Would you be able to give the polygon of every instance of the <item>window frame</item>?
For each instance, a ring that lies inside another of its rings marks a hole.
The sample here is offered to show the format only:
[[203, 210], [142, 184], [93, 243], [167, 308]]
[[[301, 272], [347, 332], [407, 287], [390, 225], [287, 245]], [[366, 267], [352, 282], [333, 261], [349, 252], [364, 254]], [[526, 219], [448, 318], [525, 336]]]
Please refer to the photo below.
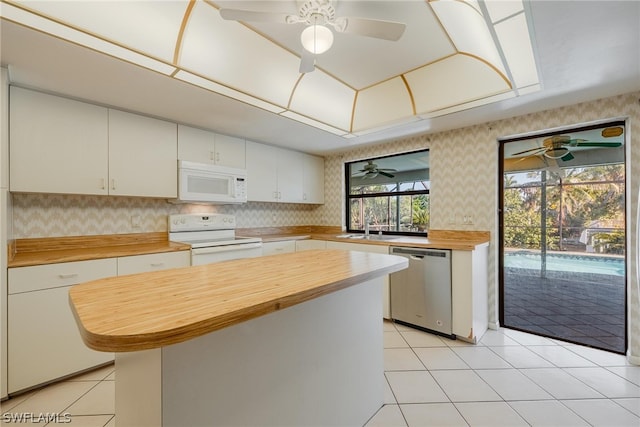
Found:
[[[355, 229], [351, 228], [351, 221], [350, 208], [352, 199], [362, 199], [384, 197], [396, 197], [422, 195], [426, 195], [429, 199], [429, 208], [430, 206], [430, 189], [402, 191], [371, 193], [352, 195], [350, 184], [350, 165], [357, 163], [382, 159], [424, 152], [430, 152], [428, 148], [413, 151], [398, 153], [388, 155], [358, 159], [344, 162], [345, 192], [345, 230], [349, 233], [365, 233], [360, 229]], [[384, 235], [413, 236], [419, 236], [424, 237], [428, 235], [428, 227], [426, 231], [380, 231]]]

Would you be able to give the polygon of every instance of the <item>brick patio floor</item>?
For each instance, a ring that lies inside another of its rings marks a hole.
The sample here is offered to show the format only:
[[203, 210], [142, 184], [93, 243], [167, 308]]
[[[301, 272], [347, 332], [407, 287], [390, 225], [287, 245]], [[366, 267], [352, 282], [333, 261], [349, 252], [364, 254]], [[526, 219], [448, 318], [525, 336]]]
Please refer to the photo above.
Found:
[[625, 284], [624, 277], [596, 274], [569, 273], [558, 274], [550, 270], [545, 278], [540, 277], [539, 271], [514, 268], [506, 268], [504, 278], [504, 326], [523, 330], [554, 338], [583, 344], [602, 349], [624, 354], [625, 350]]

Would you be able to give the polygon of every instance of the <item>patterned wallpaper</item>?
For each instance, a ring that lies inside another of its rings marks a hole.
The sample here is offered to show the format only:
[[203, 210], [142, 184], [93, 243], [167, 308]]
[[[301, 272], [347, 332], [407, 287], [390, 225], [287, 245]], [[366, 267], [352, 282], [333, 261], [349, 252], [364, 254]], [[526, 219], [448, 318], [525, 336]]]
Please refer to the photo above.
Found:
[[[635, 219], [637, 215], [640, 178], [640, 93], [632, 93], [604, 99], [439, 133], [417, 136], [373, 146], [364, 146], [329, 156], [325, 160], [325, 204], [321, 206], [266, 203], [250, 203], [240, 206], [220, 206], [211, 208], [197, 205], [174, 205], [162, 200], [131, 198], [29, 194], [13, 194], [13, 224], [15, 238], [166, 231], [166, 215], [174, 213], [212, 211], [235, 214], [239, 228], [300, 225], [342, 225], [344, 213], [343, 202], [343, 165], [346, 161], [429, 148], [432, 186], [431, 195], [431, 225], [433, 229], [488, 230], [492, 234], [489, 273], [490, 322], [497, 325], [497, 251], [498, 149], [497, 138], [517, 134], [611, 118], [630, 117], [631, 157], [627, 163], [631, 165], [630, 206], [631, 227], [629, 231], [632, 248], [637, 248]], [[630, 259], [630, 307], [631, 325], [629, 332], [632, 354], [640, 358], [640, 297], [636, 280], [636, 259]], [[141, 227], [132, 229], [131, 215], [141, 215]], [[465, 225], [460, 223], [463, 215], [472, 215], [474, 225]], [[455, 215], [455, 223], [450, 223], [451, 215]]]
[[[153, 199], [129, 197], [94, 196], [47, 194], [18, 194], [13, 194], [13, 222], [15, 238], [51, 237], [108, 234], [137, 233], [167, 231], [167, 214], [215, 212], [235, 215], [238, 227], [245, 228], [300, 225], [323, 225], [323, 219], [318, 205], [280, 204], [272, 203], [253, 202], [243, 205], [222, 205], [218, 206], [191, 204], [174, 204], [162, 199]], [[132, 216], [140, 216], [140, 227], [132, 227]]]

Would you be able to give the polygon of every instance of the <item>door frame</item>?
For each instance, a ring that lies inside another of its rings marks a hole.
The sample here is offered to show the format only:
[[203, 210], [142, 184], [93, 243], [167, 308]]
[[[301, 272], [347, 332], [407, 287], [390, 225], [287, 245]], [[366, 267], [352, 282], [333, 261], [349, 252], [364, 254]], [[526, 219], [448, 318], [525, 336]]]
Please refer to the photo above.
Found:
[[[624, 151], [625, 177], [625, 194], [624, 198], [625, 208], [625, 302], [625, 323], [624, 340], [625, 354], [629, 353], [629, 334], [631, 317], [630, 306], [631, 267], [629, 250], [632, 246], [631, 241], [631, 179], [631, 144], [629, 116], [624, 116], [597, 120], [584, 123], [557, 127], [543, 130], [505, 136], [497, 138], [498, 146], [498, 213], [497, 223], [498, 235], [497, 247], [498, 283], [498, 321], [500, 326], [558, 340], [558, 337], [549, 336], [515, 327], [505, 326], [504, 315], [504, 218], [504, 147], [506, 143], [540, 137], [546, 137], [570, 131], [580, 131], [598, 128], [608, 124], [623, 123], [625, 128]], [[640, 249], [640, 242], [636, 242], [636, 250]], [[639, 199], [638, 214], [640, 218], [640, 199]], [[581, 345], [590, 345], [574, 342], [566, 341]]]

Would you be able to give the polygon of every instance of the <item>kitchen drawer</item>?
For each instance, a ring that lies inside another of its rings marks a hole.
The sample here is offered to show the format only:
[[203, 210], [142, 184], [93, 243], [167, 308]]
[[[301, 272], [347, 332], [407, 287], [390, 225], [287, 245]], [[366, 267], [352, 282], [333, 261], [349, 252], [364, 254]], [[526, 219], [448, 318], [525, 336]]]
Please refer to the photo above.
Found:
[[289, 240], [287, 241], [283, 241], [269, 242], [263, 243], [262, 252], [263, 256], [270, 255], [288, 253], [296, 251], [296, 240]]
[[52, 264], [36, 266], [8, 268], [8, 293], [13, 294], [60, 287], [67, 286], [84, 282], [117, 275], [117, 267], [115, 258]]
[[190, 266], [190, 251], [181, 251], [177, 252], [158, 253], [117, 258], [117, 275], [123, 275], [163, 270], [173, 268], [185, 267]]

